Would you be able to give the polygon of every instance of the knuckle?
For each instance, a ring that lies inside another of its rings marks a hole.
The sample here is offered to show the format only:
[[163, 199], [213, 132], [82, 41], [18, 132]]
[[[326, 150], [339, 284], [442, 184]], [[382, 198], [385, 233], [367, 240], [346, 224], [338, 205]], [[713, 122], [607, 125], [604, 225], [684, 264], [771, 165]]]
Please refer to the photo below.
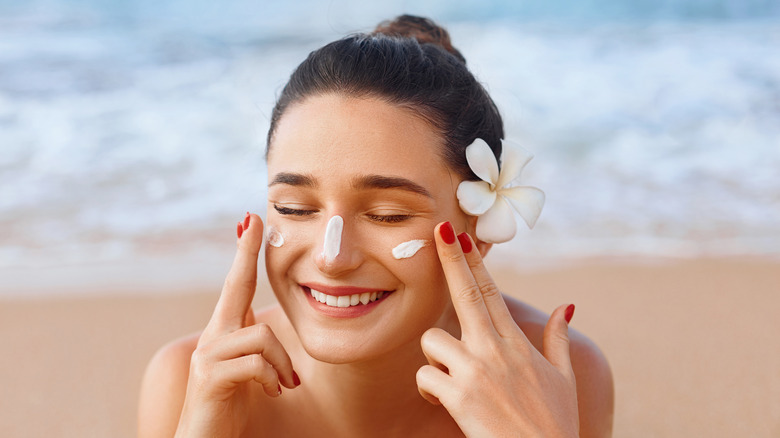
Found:
[[450, 391], [447, 395], [446, 405], [451, 409], [456, 412], [461, 412], [465, 409], [468, 409], [472, 404], [469, 400], [470, 396], [469, 392], [465, 388], [457, 387]]
[[508, 354], [510, 354], [518, 360], [521, 360], [525, 358], [532, 357], [537, 350], [530, 342], [526, 340], [522, 337], [513, 337], [509, 338], [505, 338], [506, 345], [508, 346]]
[[433, 370], [433, 367], [430, 365], [424, 365], [417, 370], [416, 375], [416, 381], [419, 383], [427, 381], [430, 377]]
[[260, 354], [254, 354], [245, 356], [248, 367], [254, 370], [260, 374], [266, 367], [267, 363], [264, 359]]
[[195, 365], [202, 364], [207, 362], [209, 357], [208, 351], [209, 349], [208, 344], [197, 347], [194, 351], [191, 356], [191, 364]]
[[478, 304], [482, 299], [480, 290], [477, 285], [467, 285], [458, 290], [455, 295], [458, 300], [467, 304]]
[[480, 346], [481, 352], [489, 361], [493, 362], [502, 359], [504, 355], [504, 348], [501, 341], [491, 336], [487, 336], [481, 341]]
[[196, 381], [202, 382], [206, 382], [211, 380], [212, 368], [209, 363], [204, 360], [203, 353], [197, 350], [193, 353], [189, 371], [192, 379]]
[[442, 334], [443, 330], [439, 328], [430, 328], [424, 332], [421, 338], [421, 344], [423, 348], [429, 347], [433, 344], [437, 343], [439, 339], [441, 339]]
[[558, 331], [554, 333], [553, 334], [554, 338], [558, 340], [558, 341], [567, 345], [570, 344], [570, 339], [566, 331]]
[[[481, 265], [482, 265], [482, 259], [479, 257], [472, 256], [474, 257], [465, 257], [468, 264], [470, 268], [475, 268]], [[478, 254], [478, 251], [474, 251], [471, 253], [475, 254]]]
[[256, 335], [266, 341], [275, 336], [270, 326], [266, 323], [260, 323], [255, 324], [254, 329]]
[[471, 358], [466, 362], [464, 369], [464, 373], [467, 381], [477, 384], [483, 379], [486, 374], [486, 370], [483, 362], [477, 359]]
[[500, 297], [501, 293], [499, 289], [495, 283], [491, 282], [485, 284], [481, 289], [482, 295], [488, 298]]
[[445, 254], [444, 255], [444, 259], [446, 262], [453, 263], [459, 263], [463, 261], [465, 257], [464, 256], [462, 252], [454, 251], [456, 252], [449, 252]]

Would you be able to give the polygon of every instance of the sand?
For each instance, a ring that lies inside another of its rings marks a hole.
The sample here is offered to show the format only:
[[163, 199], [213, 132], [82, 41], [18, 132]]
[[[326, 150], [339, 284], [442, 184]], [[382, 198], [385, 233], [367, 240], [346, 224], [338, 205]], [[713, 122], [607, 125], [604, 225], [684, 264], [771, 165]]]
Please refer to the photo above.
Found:
[[[494, 266], [492, 270], [500, 287], [518, 290], [516, 296], [547, 311], [564, 302], [574, 302], [577, 306], [572, 325], [590, 336], [602, 347], [612, 366], [616, 384], [615, 437], [775, 437], [780, 436], [780, 343], [775, 339], [780, 330], [780, 261], [754, 259], [716, 259], [712, 260], [591, 260], [556, 268], [516, 271]], [[134, 437], [138, 389], [144, 366], [155, 350], [167, 341], [203, 327], [217, 298], [218, 285], [204, 284], [200, 289], [110, 293], [86, 296], [72, 295], [0, 298], [0, 437]], [[274, 301], [266, 287], [261, 287], [255, 301], [257, 307]]]

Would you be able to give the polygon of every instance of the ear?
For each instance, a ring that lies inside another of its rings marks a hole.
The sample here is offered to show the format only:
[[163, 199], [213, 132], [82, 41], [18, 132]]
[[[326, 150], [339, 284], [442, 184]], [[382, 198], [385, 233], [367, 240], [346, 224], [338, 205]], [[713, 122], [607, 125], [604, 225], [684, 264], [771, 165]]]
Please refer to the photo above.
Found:
[[493, 243], [484, 242], [476, 237], [476, 226], [478, 218], [477, 216], [468, 216], [467, 224], [467, 228], [469, 233], [474, 241], [477, 249], [480, 253], [481, 257], [484, 258], [488, 253], [492, 247]]

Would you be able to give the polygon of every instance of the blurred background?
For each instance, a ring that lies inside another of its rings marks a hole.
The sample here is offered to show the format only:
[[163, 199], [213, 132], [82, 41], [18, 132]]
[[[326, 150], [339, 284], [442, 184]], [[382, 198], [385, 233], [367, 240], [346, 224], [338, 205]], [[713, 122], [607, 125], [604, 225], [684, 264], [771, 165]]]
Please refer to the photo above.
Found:
[[[521, 228], [513, 241], [495, 247], [487, 260], [500, 288], [547, 312], [564, 302], [577, 303], [573, 326], [591, 336], [609, 359], [616, 381], [615, 437], [780, 437], [780, 350], [776, 349], [780, 306], [780, 0], [413, 0], [360, 1], [162, 0], [0, 0], [0, 394], [0, 436], [134, 437], [137, 393], [146, 363], [160, 344], [204, 327], [233, 256], [236, 224], [248, 210], [265, 216], [265, 140], [272, 104], [294, 68], [310, 51], [352, 32], [370, 31], [378, 22], [406, 13], [428, 16], [443, 24], [503, 113], [508, 137], [536, 154], [520, 182], [545, 189], [548, 201], [534, 231]], [[273, 294], [261, 283], [255, 306], [273, 303]]]
[[591, 257], [780, 255], [780, 2], [769, 0], [563, 1], [299, 1], [295, 2], [156, 0], [120, 1], [98, 0], [0, 0], [0, 294], [38, 291], [63, 282], [86, 289], [122, 281], [151, 287], [175, 281], [199, 282], [223, 271], [229, 263], [234, 223], [248, 210], [265, 214], [264, 140], [274, 100], [292, 70], [311, 50], [348, 33], [371, 30], [376, 23], [404, 12], [432, 17], [448, 28], [474, 73], [488, 88], [505, 117], [507, 135], [537, 155], [524, 174], [523, 182], [545, 189], [549, 200], [535, 231], [525, 230], [495, 252], [529, 263], [551, 263]]

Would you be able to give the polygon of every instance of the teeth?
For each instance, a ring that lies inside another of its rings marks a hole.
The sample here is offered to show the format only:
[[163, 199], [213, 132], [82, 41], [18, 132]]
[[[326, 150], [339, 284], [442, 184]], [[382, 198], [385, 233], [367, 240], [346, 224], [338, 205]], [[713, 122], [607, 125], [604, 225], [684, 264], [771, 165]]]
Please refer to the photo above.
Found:
[[386, 293], [382, 291], [378, 292], [367, 292], [360, 294], [337, 296], [328, 295], [322, 292], [312, 289], [310, 291], [311, 296], [317, 301], [332, 307], [346, 307], [355, 306], [360, 304], [364, 305], [382, 298]]

